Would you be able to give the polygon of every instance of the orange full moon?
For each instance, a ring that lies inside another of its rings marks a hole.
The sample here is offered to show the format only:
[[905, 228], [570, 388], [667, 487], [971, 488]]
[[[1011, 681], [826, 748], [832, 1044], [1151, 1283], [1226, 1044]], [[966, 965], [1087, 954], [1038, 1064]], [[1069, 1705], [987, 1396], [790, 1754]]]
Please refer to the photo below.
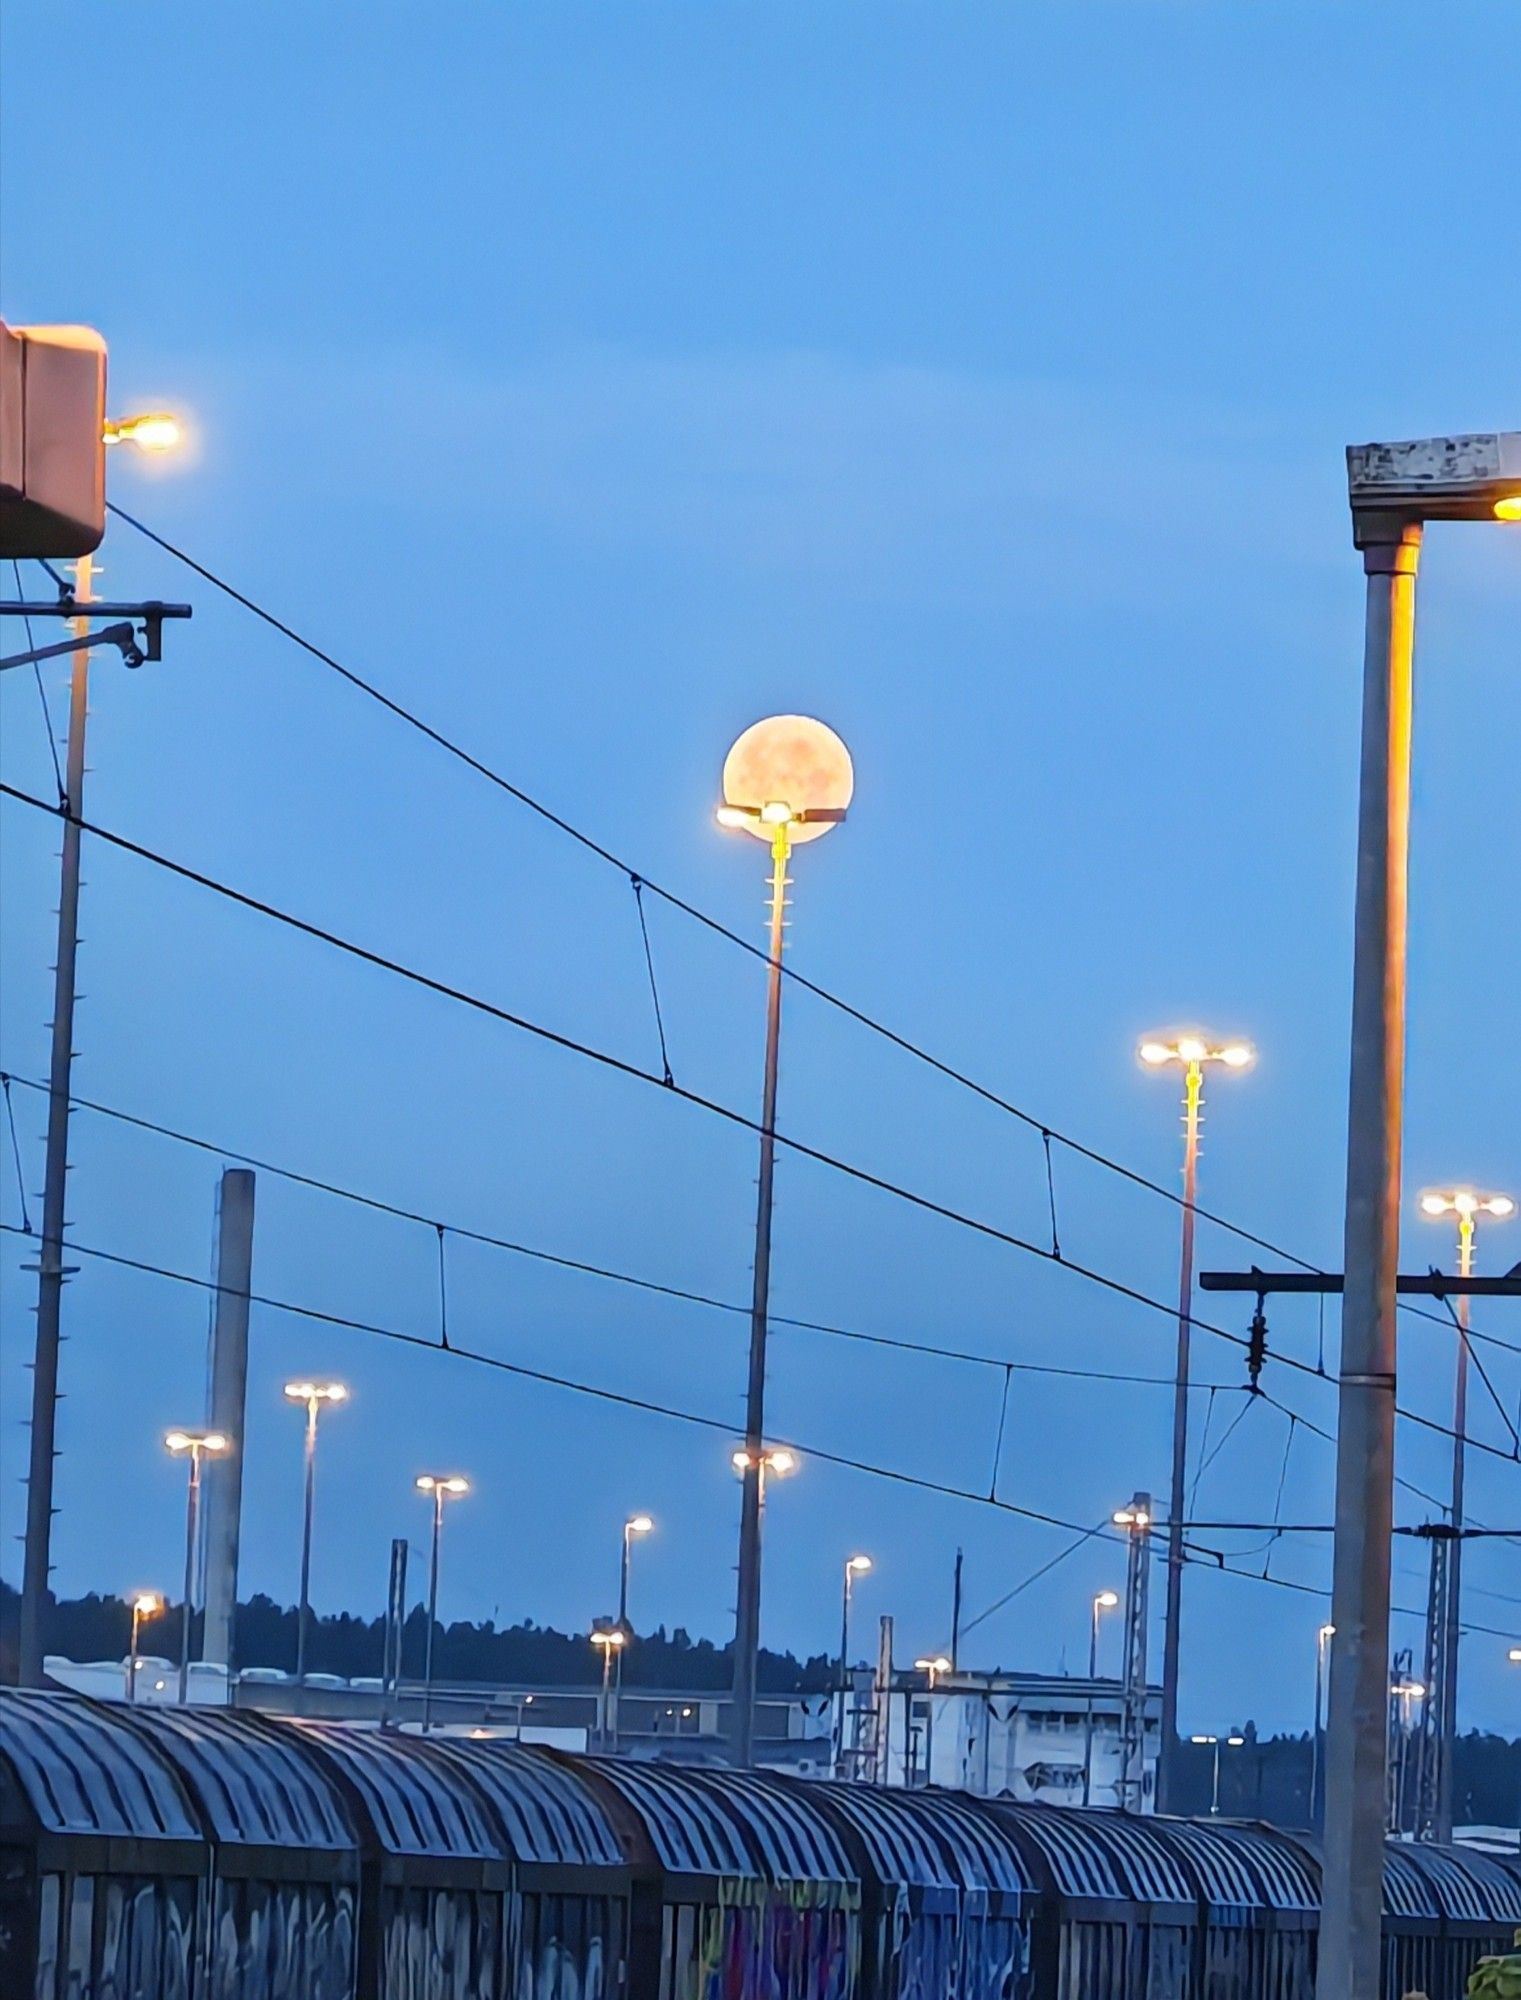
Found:
[[[853, 798], [853, 769], [849, 752], [840, 737], [824, 723], [806, 716], [788, 715], [767, 718], [752, 725], [739, 736], [725, 759], [722, 781], [725, 804], [757, 810], [768, 804], [783, 803], [795, 813], [821, 809], [844, 810]], [[808, 842], [831, 830], [832, 822], [794, 824], [788, 831], [792, 844]], [[771, 827], [754, 822], [749, 829], [763, 839], [771, 839]]]

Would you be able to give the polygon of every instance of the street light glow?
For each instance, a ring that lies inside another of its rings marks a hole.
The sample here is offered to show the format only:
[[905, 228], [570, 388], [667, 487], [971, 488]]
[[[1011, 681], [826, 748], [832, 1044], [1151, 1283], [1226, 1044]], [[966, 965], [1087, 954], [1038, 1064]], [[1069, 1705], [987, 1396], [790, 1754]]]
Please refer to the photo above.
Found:
[[1137, 1051], [1139, 1061], [1150, 1067], [1158, 1067], [1177, 1061], [1187, 1067], [1218, 1062], [1231, 1069], [1246, 1069], [1257, 1059], [1254, 1046], [1244, 1039], [1221, 1041], [1190, 1031], [1168, 1039], [1160, 1035], [1149, 1036], [1142, 1040]]
[[194, 1432], [176, 1429], [165, 1433], [164, 1444], [171, 1453], [179, 1454], [188, 1451], [216, 1454], [228, 1449], [229, 1441], [224, 1434], [216, 1431]]
[[625, 1635], [619, 1627], [599, 1628], [590, 1633], [590, 1642], [595, 1646], [603, 1648], [621, 1649], [627, 1641]]
[[285, 1384], [284, 1391], [286, 1398], [296, 1402], [328, 1401], [339, 1402], [347, 1399], [349, 1392], [346, 1386], [338, 1382], [320, 1383], [303, 1381]]
[[143, 1591], [134, 1595], [131, 1601], [131, 1608], [137, 1617], [142, 1618], [153, 1616], [162, 1612], [165, 1606], [165, 1599], [160, 1592]]
[[631, 1534], [645, 1534], [653, 1531], [654, 1523], [652, 1517], [646, 1514], [639, 1514], [630, 1518], [626, 1523], [627, 1531]]
[[1494, 516], [1499, 522], [1521, 522], [1521, 492], [1497, 500], [1494, 504]]
[[1508, 1660], [1512, 1663], [1521, 1664], [1521, 1647], [1512, 1647], [1508, 1653]]
[[1095, 1606], [1102, 1609], [1112, 1609], [1117, 1607], [1120, 1601], [1118, 1594], [1112, 1590], [1105, 1590], [1096, 1594], [1094, 1601]]
[[108, 446], [129, 443], [148, 453], [165, 453], [175, 449], [183, 442], [183, 429], [178, 419], [170, 413], [155, 412], [141, 414], [125, 419], [105, 422], [102, 441]]
[[1114, 1525], [1140, 1530], [1149, 1527], [1151, 1518], [1146, 1510], [1130, 1506], [1116, 1511], [1112, 1517]]
[[873, 1567], [873, 1559], [869, 1556], [862, 1554], [850, 1556], [845, 1567], [850, 1571], [859, 1574], [870, 1571]]
[[469, 1482], [460, 1475], [443, 1476], [430, 1474], [417, 1476], [414, 1484], [418, 1490], [428, 1493], [440, 1492], [457, 1496], [469, 1492]]

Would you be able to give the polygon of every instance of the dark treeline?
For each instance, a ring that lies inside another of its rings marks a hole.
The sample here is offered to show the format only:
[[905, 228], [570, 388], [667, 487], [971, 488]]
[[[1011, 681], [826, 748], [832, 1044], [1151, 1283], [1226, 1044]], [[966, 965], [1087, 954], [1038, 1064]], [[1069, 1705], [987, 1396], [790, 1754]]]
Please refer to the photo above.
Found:
[[[550, 1687], [594, 1683], [598, 1668], [586, 1634], [567, 1633], [529, 1623], [500, 1628], [489, 1622], [440, 1624], [435, 1639], [434, 1671], [439, 1678]], [[728, 1648], [660, 1627], [638, 1635], [624, 1662], [624, 1685], [699, 1691], [726, 1689], [732, 1677]], [[130, 1643], [130, 1613], [124, 1600], [92, 1594], [50, 1605], [44, 1650], [78, 1661], [124, 1658]], [[349, 1677], [381, 1674], [385, 1623], [342, 1613], [312, 1618], [308, 1641], [308, 1670]], [[236, 1665], [295, 1669], [296, 1611], [257, 1594], [238, 1606], [235, 1627]], [[761, 1650], [759, 1682], [765, 1692], [817, 1691], [832, 1686], [836, 1670], [823, 1656], [805, 1660]], [[0, 1680], [15, 1681], [20, 1593], [0, 1580]], [[180, 1609], [172, 1605], [162, 1617], [144, 1623], [139, 1642], [143, 1653], [179, 1657]], [[405, 1671], [421, 1673], [426, 1619], [420, 1606], [409, 1616], [404, 1637]]]
[[[1261, 1739], [1250, 1723], [1241, 1732], [1247, 1740], [1238, 1748], [1222, 1748], [1219, 1809], [1224, 1817], [1261, 1819], [1287, 1826], [1308, 1826], [1313, 1757], [1309, 1734]], [[1516, 1827], [1521, 1813], [1521, 1743], [1473, 1731], [1456, 1742], [1454, 1765], [1454, 1824]], [[1203, 1815], [1210, 1811], [1214, 1752], [1208, 1747], [1184, 1743], [1185, 1786], [1179, 1809], [1186, 1814]]]
[[[547, 1687], [592, 1685], [597, 1671], [586, 1636], [525, 1623], [500, 1629], [490, 1623], [441, 1625], [435, 1643], [435, 1669], [440, 1678]], [[1247, 1723], [1242, 1747], [1222, 1750], [1220, 1807], [1223, 1815], [1306, 1826], [1313, 1755], [1308, 1735], [1263, 1738]], [[1515, 1826], [1521, 1813], [1521, 1743], [1475, 1732], [1458, 1740], [1455, 1767], [1456, 1823]], [[625, 1661], [625, 1684], [685, 1691], [726, 1690], [731, 1680], [729, 1651], [678, 1628], [639, 1634]], [[93, 1594], [51, 1605], [45, 1649], [79, 1661], [123, 1658], [129, 1645], [130, 1614], [121, 1599]], [[339, 1614], [314, 1619], [309, 1644], [309, 1668], [350, 1678], [381, 1673], [384, 1621]], [[237, 1664], [294, 1670], [296, 1611], [259, 1594], [237, 1607]], [[823, 1691], [834, 1683], [835, 1663], [820, 1656], [808, 1659], [762, 1651], [759, 1684], [768, 1693]], [[1208, 1747], [1185, 1744], [1184, 1812], [1203, 1815], [1210, 1809], [1212, 1754]], [[16, 1678], [19, 1593], [0, 1580], [0, 1681]], [[180, 1626], [177, 1606], [143, 1627], [142, 1651], [177, 1658]], [[421, 1673], [425, 1616], [419, 1607], [408, 1620], [405, 1649], [406, 1672]]]

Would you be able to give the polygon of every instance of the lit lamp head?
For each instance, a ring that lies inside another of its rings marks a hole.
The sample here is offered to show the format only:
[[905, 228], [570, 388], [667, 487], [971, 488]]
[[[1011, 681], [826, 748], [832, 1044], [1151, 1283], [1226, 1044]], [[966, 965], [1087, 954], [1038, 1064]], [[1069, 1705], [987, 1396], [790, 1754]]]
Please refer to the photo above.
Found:
[[1117, 1607], [1120, 1601], [1118, 1595], [1115, 1591], [1106, 1589], [1096, 1594], [1093, 1601], [1096, 1609], [1103, 1610], [1113, 1609]]
[[1144, 1508], [1132, 1505], [1115, 1511], [1112, 1517], [1114, 1525], [1139, 1532], [1150, 1527], [1151, 1517], [1148, 1511]]
[[796, 1469], [797, 1457], [790, 1449], [783, 1447], [766, 1447], [753, 1462], [745, 1447], [737, 1447], [732, 1454], [732, 1462], [737, 1472], [743, 1475], [754, 1461], [762, 1471], [775, 1475], [784, 1476]]
[[289, 1382], [284, 1387], [284, 1396], [296, 1403], [308, 1404], [326, 1402], [338, 1403], [347, 1399], [349, 1393], [345, 1385], [335, 1382], [319, 1383], [311, 1381]]
[[789, 847], [817, 839], [844, 819], [853, 794], [853, 768], [847, 747], [835, 732], [814, 718], [790, 715], [767, 718], [751, 726], [736, 740], [725, 760], [722, 779], [723, 802], [715, 816], [722, 827], [745, 830], [772, 843], [783, 830]]
[[183, 441], [183, 429], [179, 420], [171, 414], [162, 412], [142, 413], [122, 420], [108, 420], [103, 427], [103, 441], [106, 445], [131, 444], [149, 454], [160, 454], [174, 451]]
[[134, 1614], [138, 1619], [156, 1616], [165, 1609], [165, 1600], [162, 1593], [151, 1591], [132, 1593], [129, 1601]]
[[1457, 1188], [1450, 1190], [1435, 1190], [1424, 1193], [1419, 1200], [1422, 1213], [1435, 1219], [1454, 1214], [1462, 1220], [1471, 1220], [1482, 1213], [1500, 1220], [1512, 1216], [1516, 1210], [1516, 1200], [1506, 1195], [1480, 1192], [1469, 1188]]
[[872, 1557], [862, 1554], [850, 1556], [845, 1565], [847, 1571], [853, 1575], [859, 1575], [871, 1571], [874, 1565]]
[[469, 1482], [460, 1475], [433, 1475], [419, 1475], [415, 1481], [416, 1489], [430, 1495], [437, 1494], [454, 1497], [461, 1496], [469, 1491]]
[[590, 1635], [590, 1642], [595, 1646], [606, 1651], [615, 1651], [622, 1648], [626, 1642], [626, 1636], [621, 1628], [614, 1626], [605, 1628], [595, 1628]]
[[1234, 1070], [1246, 1069], [1254, 1062], [1256, 1052], [1251, 1044], [1241, 1039], [1221, 1040], [1190, 1031], [1177, 1035], [1156, 1035], [1145, 1038], [1138, 1046], [1138, 1059], [1148, 1067], [1158, 1068], [1175, 1063], [1187, 1068], [1217, 1063]]
[[647, 1534], [653, 1530], [654, 1524], [652, 1517], [641, 1513], [630, 1517], [625, 1524], [625, 1532], [631, 1536]]
[[195, 1457], [203, 1454], [216, 1455], [229, 1449], [229, 1440], [224, 1433], [212, 1430], [195, 1432], [175, 1428], [165, 1434], [164, 1442], [166, 1447], [172, 1454], [179, 1455], [189, 1453]]
[[1357, 547], [1400, 539], [1403, 530], [1434, 520], [1521, 522], [1521, 432], [1465, 434], [1391, 443], [1373, 443], [1347, 448], [1348, 487]]

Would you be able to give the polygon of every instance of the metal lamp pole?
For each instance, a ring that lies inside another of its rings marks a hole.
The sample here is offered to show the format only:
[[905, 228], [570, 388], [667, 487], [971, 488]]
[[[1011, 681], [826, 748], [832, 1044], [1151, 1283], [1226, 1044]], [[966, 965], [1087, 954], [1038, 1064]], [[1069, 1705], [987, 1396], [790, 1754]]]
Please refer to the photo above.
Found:
[[1103, 1611], [1117, 1608], [1120, 1602], [1118, 1594], [1111, 1589], [1094, 1594], [1091, 1606], [1088, 1665], [1089, 1691], [1086, 1707], [1083, 1776], [1083, 1806], [1089, 1806], [1091, 1802], [1094, 1722], [1093, 1699], [1093, 1686], [1097, 1678], [1100, 1620]]
[[1313, 1737], [1309, 1805], [1311, 1830], [1319, 1830], [1323, 1819], [1323, 1803], [1321, 1797], [1321, 1783], [1323, 1772], [1324, 1699], [1328, 1648], [1334, 1635], [1335, 1627], [1327, 1622], [1318, 1628], [1316, 1646]]
[[605, 1752], [610, 1746], [611, 1726], [610, 1722], [611, 1682], [614, 1654], [621, 1654], [624, 1642], [621, 1628], [595, 1628], [590, 1635], [591, 1642], [602, 1654], [599, 1731], [602, 1747]]
[[[80, 888], [80, 823], [83, 812], [90, 653], [82, 645], [72, 656], [61, 853], [41, 1243], [40, 1247], [19, 1645], [21, 1686], [42, 1685], [44, 1609], [48, 1600], [55, 1461], [62, 1288], [68, 1272], [63, 1262]], [[75, 564], [73, 595], [83, 605], [90, 598], [93, 569], [92, 556], [84, 555]], [[87, 615], [73, 622], [75, 635], [83, 640], [90, 628]]]
[[[1437, 1759], [1434, 1836], [1441, 1843], [1451, 1842], [1453, 1819], [1453, 1768], [1456, 1735], [1461, 1606], [1462, 1530], [1465, 1524], [1466, 1433], [1470, 1352], [1470, 1297], [1465, 1292], [1456, 1300], [1457, 1338], [1455, 1371], [1450, 1524], [1454, 1533], [1446, 1551], [1447, 1573], [1444, 1628], [1434, 1643]], [[1517, 1204], [1511, 1197], [1463, 1187], [1423, 1194], [1420, 1204], [1422, 1213], [1433, 1219], [1456, 1215], [1458, 1227], [1457, 1254], [1459, 1276], [1467, 1279], [1473, 1272], [1477, 1219], [1480, 1214], [1502, 1219], [1513, 1216]]]
[[1187, 1034], [1172, 1039], [1148, 1038], [1138, 1048], [1141, 1061], [1151, 1067], [1178, 1064], [1184, 1069], [1184, 1148], [1179, 1300], [1169, 1508], [1162, 1686], [1162, 1707], [1158, 1773], [1158, 1811], [1173, 1811], [1178, 1778], [1178, 1701], [1189, 1391], [1198, 1156], [1205, 1066], [1215, 1062], [1237, 1070], [1251, 1065], [1255, 1051], [1245, 1042], [1216, 1043], [1198, 1035]]
[[623, 1525], [621, 1543], [619, 1599], [617, 1628], [623, 1639], [616, 1649], [616, 1661], [611, 1726], [611, 1741], [615, 1753], [618, 1748], [624, 1652], [632, 1635], [628, 1619], [628, 1604], [632, 1541], [634, 1537], [652, 1532], [654, 1524], [652, 1518], [645, 1513], [630, 1517]]
[[178, 1682], [178, 1701], [181, 1706], [188, 1704], [188, 1675], [195, 1587], [201, 1489], [201, 1462], [204, 1455], [216, 1455], [230, 1448], [228, 1438], [221, 1432], [173, 1430], [165, 1434], [165, 1446], [173, 1455], [188, 1455], [189, 1473], [187, 1492], [185, 1556], [182, 1613], [181, 1651]]
[[950, 1660], [943, 1656], [915, 1660], [915, 1668], [926, 1675], [927, 1695], [925, 1715], [925, 1763], [924, 1784], [927, 1789], [934, 1782], [933, 1759], [934, 1699], [938, 1680], [952, 1669]]
[[131, 1603], [131, 1626], [126, 1681], [127, 1701], [134, 1705], [137, 1700], [137, 1677], [140, 1623], [143, 1618], [156, 1615], [164, 1609], [164, 1600], [161, 1594], [154, 1592], [134, 1593]]
[[431, 1727], [433, 1687], [433, 1665], [442, 1524], [445, 1500], [449, 1497], [458, 1497], [469, 1491], [469, 1482], [459, 1475], [427, 1475], [417, 1476], [415, 1487], [431, 1497], [432, 1505], [429, 1586], [425, 1644], [422, 1731], [425, 1735]]
[[348, 1391], [342, 1384], [305, 1381], [285, 1384], [285, 1398], [305, 1406], [304, 1495], [296, 1660], [297, 1693], [305, 1687], [310, 1601], [310, 1571], [314, 1510], [315, 1469], [319, 1410], [324, 1402], [339, 1403], [347, 1399]]
[[874, 1567], [870, 1557], [858, 1554], [848, 1558], [843, 1566], [842, 1610], [840, 1650], [840, 1704], [835, 1747], [835, 1774], [842, 1778], [850, 1775], [847, 1763], [847, 1709], [849, 1701], [849, 1623], [855, 1577], [868, 1572]]
[[1324, 1897], [1317, 1975], [1318, 2000], [1376, 2000], [1380, 1989], [1386, 1681], [1389, 1646], [1396, 1364], [1396, 1289], [1402, 1123], [1415, 584], [1426, 520], [1521, 520], [1521, 432], [1473, 434], [1350, 447], [1346, 456], [1354, 543], [1363, 557], [1366, 593], [1344, 1268], [1332, 1618], [1337, 1634], [1331, 1657], [1323, 1871]]
[[752, 1762], [761, 1596], [762, 1461], [765, 1450], [765, 1398], [783, 954], [788, 861], [794, 844], [816, 838], [843, 819], [854, 785], [848, 751], [832, 730], [810, 718], [784, 715], [759, 722], [743, 733], [727, 754], [723, 776], [724, 803], [715, 815], [722, 826], [746, 830], [769, 841], [771, 853], [766, 1027], [746, 1415], [737, 1587], [730, 1753], [733, 1764], [746, 1766]]

